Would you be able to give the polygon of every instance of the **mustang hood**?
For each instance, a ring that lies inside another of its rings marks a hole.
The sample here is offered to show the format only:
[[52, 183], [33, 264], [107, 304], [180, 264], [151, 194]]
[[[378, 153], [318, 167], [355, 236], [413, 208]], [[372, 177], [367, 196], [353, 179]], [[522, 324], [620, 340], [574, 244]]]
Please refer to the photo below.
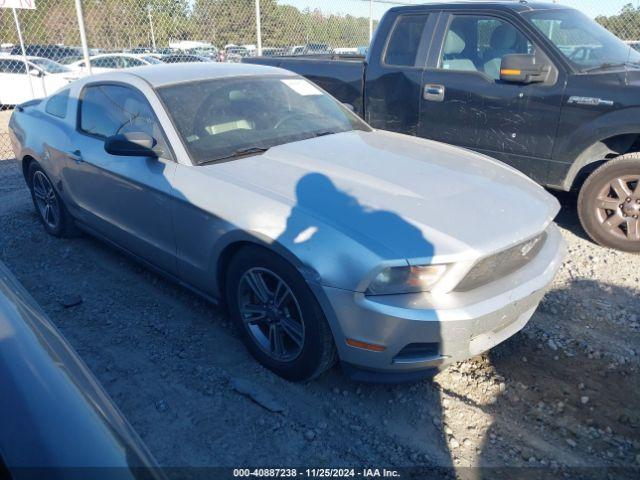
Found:
[[540, 233], [553, 219], [559, 208], [558, 202], [542, 188], [519, 172], [497, 161], [470, 151], [427, 140], [382, 131], [366, 132], [355, 131], [297, 142], [275, 147], [263, 154], [204, 168], [211, 168], [231, 181], [291, 205], [291, 212], [309, 217], [309, 222], [337, 229], [369, 246], [405, 259], [427, 258], [445, 260], [449, 256], [470, 258], [505, 248]]

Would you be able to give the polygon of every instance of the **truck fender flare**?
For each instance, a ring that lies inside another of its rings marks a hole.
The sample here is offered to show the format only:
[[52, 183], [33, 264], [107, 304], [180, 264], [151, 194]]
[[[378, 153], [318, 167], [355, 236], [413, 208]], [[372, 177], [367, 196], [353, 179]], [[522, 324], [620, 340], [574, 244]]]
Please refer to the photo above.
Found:
[[612, 112], [599, 117], [579, 128], [576, 133], [567, 138], [564, 150], [556, 157], [572, 163], [562, 185], [564, 190], [570, 190], [574, 185], [576, 179], [584, 167], [607, 159], [607, 155], [620, 154], [605, 143], [606, 139], [622, 135], [640, 135], [640, 123], [635, 119], [640, 118], [640, 108], [631, 108]]

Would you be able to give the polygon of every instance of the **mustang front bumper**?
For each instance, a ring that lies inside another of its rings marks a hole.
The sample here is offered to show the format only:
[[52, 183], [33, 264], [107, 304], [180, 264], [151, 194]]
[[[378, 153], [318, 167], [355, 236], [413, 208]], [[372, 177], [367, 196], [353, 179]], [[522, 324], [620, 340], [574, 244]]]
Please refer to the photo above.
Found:
[[[524, 327], [533, 314], [549, 285], [562, 263], [565, 251], [564, 242], [558, 229], [553, 223], [547, 230], [547, 239], [543, 248], [528, 264], [511, 274], [468, 292], [455, 292], [438, 295], [425, 293], [377, 296], [366, 296], [362, 293], [322, 286], [331, 311], [325, 310], [332, 326], [340, 359], [355, 371], [369, 373], [364, 375], [354, 375], [358, 378], [375, 380], [377, 375], [368, 375], [374, 372], [383, 380], [413, 378], [451, 363], [475, 356], [506, 340]], [[347, 340], [380, 347], [376, 351], [348, 344]]]

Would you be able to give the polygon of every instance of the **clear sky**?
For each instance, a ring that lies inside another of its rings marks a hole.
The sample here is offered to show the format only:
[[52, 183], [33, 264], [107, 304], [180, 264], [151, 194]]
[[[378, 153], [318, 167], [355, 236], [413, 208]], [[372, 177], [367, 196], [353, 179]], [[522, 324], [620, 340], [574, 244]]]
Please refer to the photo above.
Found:
[[[293, 5], [302, 10], [306, 8], [317, 9], [327, 13], [346, 14], [357, 16], [368, 16], [369, 12], [369, 0], [278, 0], [278, 3]], [[579, 9], [591, 17], [595, 17], [598, 15], [610, 15], [618, 13], [624, 5], [631, 3], [635, 6], [640, 6], [640, 0], [557, 0], [558, 3], [573, 7]], [[380, 1], [374, 1], [374, 18], [380, 18], [386, 10], [397, 4], [413, 4], [428, 3], [429, 0], [409, 0], [405, 1], [397, 0], [384, 0]]]

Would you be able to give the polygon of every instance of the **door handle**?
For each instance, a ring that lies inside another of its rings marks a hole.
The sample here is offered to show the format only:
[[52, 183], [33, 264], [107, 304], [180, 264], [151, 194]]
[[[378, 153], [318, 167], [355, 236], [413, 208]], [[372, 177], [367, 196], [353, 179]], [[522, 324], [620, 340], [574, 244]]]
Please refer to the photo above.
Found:
[[444, 101], [445, 95], [445, 86], [437, 84], [428, 84], [424, 86], [423, 96], [424, 100], [438, 102]]
[[69, 158], [77, 163], [83, 163], [84, 161], [80, 150], [75, 150], [67, 153], [68, 158]]

